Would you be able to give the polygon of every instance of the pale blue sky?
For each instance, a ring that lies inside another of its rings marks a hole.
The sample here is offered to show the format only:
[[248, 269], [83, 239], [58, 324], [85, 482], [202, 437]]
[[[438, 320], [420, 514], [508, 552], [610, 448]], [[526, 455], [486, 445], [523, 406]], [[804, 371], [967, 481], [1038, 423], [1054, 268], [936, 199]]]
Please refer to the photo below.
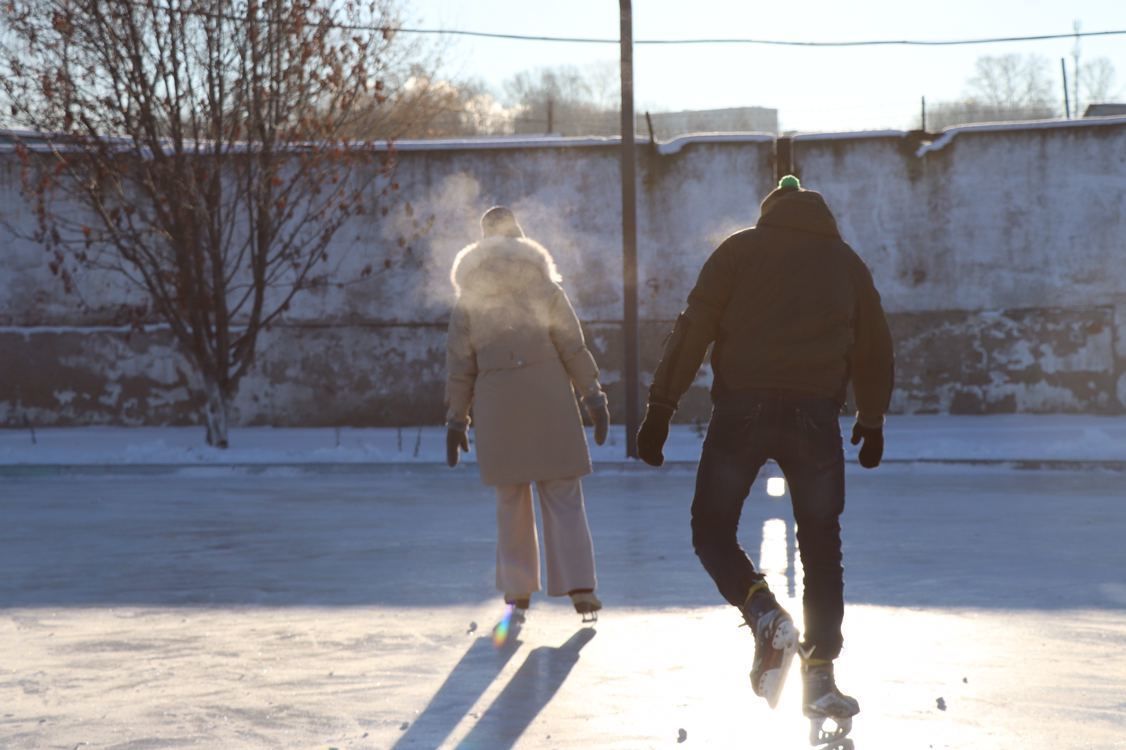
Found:
[[[1058, 58], [1067, 56], [1070, 71], [1074, 40], [945, 47], [803, 48], [735, 45], [635, 47], [636, 106], [639, 111], [764, 106], [779, 109], [782, 129], [825, 130], [917, 127], [921, 95], [931, 103], [960, 97], [978, 56], [1031, 52], [1047, 58], [1063, 104]], [[907, 3], [900, 0], [808, 0], [798, 3], [695, 0], [686, 3], [634, 0], [634, 38], [746, 37], [789, 40], [836, 41], [867, 39], [946, 39], [1069, 33], [1078, 20], [1083, 31], [1126, 29], [1126, 0], [949, 0], [943, 3]], [[618, 37], [618, 3], [611, 0], [570, 0], [566, 2], [536, 2], [525, 0], [404, 0], [405, 25], [549, 36]], [[476, 77], [500, 91], [502, 82], [519, 71], [546, 66], [618, 63], [618, 49], [615, 45], [570, 44], [448, 37], [443, 53], [447, 75]], [[1126, 35], [1082, 39], [1080, 62], [1095, 57], [1109, 58], [1116, 69], [1115, 94], [1126, 99]]]

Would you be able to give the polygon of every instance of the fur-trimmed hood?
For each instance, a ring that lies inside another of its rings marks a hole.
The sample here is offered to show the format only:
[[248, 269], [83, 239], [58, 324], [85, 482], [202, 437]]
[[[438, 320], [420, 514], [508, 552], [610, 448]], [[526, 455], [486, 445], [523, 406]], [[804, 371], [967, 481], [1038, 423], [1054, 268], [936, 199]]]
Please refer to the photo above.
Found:
[[485, 238], [462, 249], [455, 258], [450, 275], [451, 282], [458, 297], [470, 289], [489, 292], [502, 289], [522, 288], [538, 278], [558, 284], [563, 280], [549, 251], [537, 242], [525, 237], [519, 238], [494, 236]]

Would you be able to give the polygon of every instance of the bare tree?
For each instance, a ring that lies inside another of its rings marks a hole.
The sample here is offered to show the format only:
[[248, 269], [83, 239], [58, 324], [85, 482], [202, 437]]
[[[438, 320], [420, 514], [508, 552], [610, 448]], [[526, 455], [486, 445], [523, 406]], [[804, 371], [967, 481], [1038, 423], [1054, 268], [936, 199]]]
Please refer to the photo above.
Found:
[[593, 64], [581, 67], [567, 66], [522, 72], [505, 82], [503, 95], [498, 96], [479, 80], [451, 80], [439, 74], [440, 62], [432, 58], [426, 65], [417, 61], [392, 78], [394, 92], [384, 104], [358, 119], [353, 127], [355, 136], [367, 138], [429, 138], [551, 132], [567, 135], [616, 133], [619, 126], [617, 111], [617, 66], [610, 64]]
[[393, 151], [343, 140], [347, 126], [373, 101], [385, 101], [385, 65], [397, 22], [389, 0], [360, 4], [330, 0], [10, 0], [3, 9], [2, 89], [14, 123], [41, 133], [38, 140], [22, 145], [24, 188], [38, 215], [38, 236], [53, 254], [52, 269], [69, 284], [80, 269], [107, 268], [122, 273], [146, 291], [153, 313], [167, 323], [200, 380], [206, 403], [207, 443], [227, 447], [229, 408], [241, 379], [253, 365], [259, 333], [283, 315], [298, 292], [327, 282], [329, 244], [339, 227], [398, 186], [392, 181]]
[[617, 89], [614, 79], [606, 75], [606, 65], [595, 64], [584, 68], [566, 66], [521, 72], [505, 83], [505, 99], [514, 109], [514, 127], [516, 132], [533, 133], [551, 132], [562, 135], [616, 134], [620, 126], [617, 110]]
[[984, 105], [1017, 110], [1028, 109], [1051, 109], [1054, 105], [1055, 98], [1051, 67], [1047, 59], [1037, 55], [1008, 54], [1000, 56], [985, 56], [977, 58], [974, 75], [969, 81], [969, 98]]
[[444, 79], [421, 64], [414, 64], [395, 80], [394, 93], [384, 106], [373, 108], [352, 127], [356, 137], [390, 139], [451, 137], [499, 134], [511, 132], [512, 112], [497, 101], [482, 82], [476, 80], [456, 81]]
[[1052, 75], [1052, 68], [1047, 59], [1034, 55], [1009, 54], [1001, 56], [985, 56], [977, 58], [974, 75], [968, 80], [965, 96], [960, 100], [937, 103], [928, 108], [927, 125], [932, 130], [957, 124], [1054, 118], [1059, 115]]
[[1115, 96], [1115, 85], [1116, 71], [1112, 62], [1107, 57], [1098, 57], [1084, 62], [1079, 71], [1079, 81], [1087, 102], [1091, 103], [1107, 101]]

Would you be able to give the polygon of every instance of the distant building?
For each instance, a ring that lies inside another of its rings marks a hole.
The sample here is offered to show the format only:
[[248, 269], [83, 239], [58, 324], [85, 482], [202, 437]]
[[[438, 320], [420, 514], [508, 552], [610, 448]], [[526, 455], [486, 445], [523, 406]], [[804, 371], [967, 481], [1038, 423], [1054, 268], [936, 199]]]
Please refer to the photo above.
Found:
[[1126, 103], [1098, 103], [1088, 105], [1082, 117], [1120, 116], [1126, 115]]

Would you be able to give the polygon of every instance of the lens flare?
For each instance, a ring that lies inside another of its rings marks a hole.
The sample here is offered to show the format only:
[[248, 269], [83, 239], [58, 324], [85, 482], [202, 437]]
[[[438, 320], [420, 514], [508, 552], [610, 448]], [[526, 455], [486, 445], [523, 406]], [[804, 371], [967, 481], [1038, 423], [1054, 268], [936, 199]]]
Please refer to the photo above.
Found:
[[496, 647], [502, 647], [506, 642], [508, 638], [514, 610], [514, 605], [510, 604], [505, 606], [505, 611], [501, 619], [494, 628], [493, 633], [493, 642]]

